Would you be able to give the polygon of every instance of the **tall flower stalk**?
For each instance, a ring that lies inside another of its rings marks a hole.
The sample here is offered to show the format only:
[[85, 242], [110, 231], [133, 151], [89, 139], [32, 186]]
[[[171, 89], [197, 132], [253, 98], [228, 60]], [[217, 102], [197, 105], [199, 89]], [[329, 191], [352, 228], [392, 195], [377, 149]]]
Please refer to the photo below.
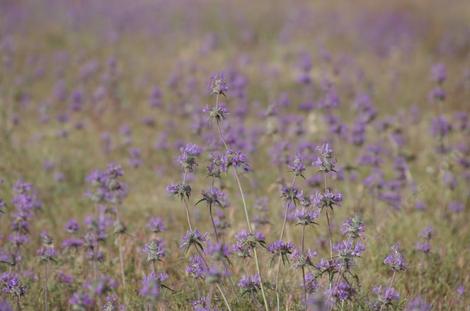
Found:
[[[225, 96], [228, 89], [222, 75], [218, 75], [213, 77], [212, 76], [210, 88], [211, 94], [216, 96], [215, 106], [207, 110], [211, 118], [215, 120], [216, 125], [219, 137], [225, 148], [225, 155], [223, 163], [225, 169], [231, 168], [241, 197], [247, 228], [250, 234], [254, 233], [251, 223], [247, 205], [244, 191], [238, 173], [237, 167], [242, 167], [246, 170], [250, 170], [244, 155], [239, 152], [234, 151], [230, 148], [225, 139], [221, 127], [221, 123], [225, 118], [228, 111], [224, 104], [219, 103], [219, 96], [221, 95]], [[256, 270], [260, 280], [260, 288], [264, 305], [266, 311], [270, 311], [261, 275], [258, 254], [255, 246], [253, 249], [254, 260], [255, 259]]]

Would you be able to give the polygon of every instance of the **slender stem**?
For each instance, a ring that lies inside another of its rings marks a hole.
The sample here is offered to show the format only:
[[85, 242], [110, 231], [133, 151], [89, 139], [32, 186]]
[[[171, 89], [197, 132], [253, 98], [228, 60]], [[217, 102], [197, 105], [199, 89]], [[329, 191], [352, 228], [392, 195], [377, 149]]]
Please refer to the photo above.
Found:
[[[305, 277], [305, 268], [306, 267], [302, 266], [303, 288], [304, 286], [304, 303], [306, 307], [307, 299], [306, 280]], [[304, 254], [305, 250], [305, 225], [302, 226], [302, 231], [301, 246], [302, 254]]]
[[[393, 286], [395, 279], [396, 275], [396, 271], [394, 271], [390, 282], [389, 288], [391, 288]], [[383, 302], [382, 305], [380, 307], [379, 311], [383, 311], [382, 310], [384, 306]]]
[[280, 303], [279, 286], [279, 276], [280, 272], [281, 260], [282, 258], [280, 254], [279, 256], [277, 266], [276, 276], [275, 281], [276, 302], [277, 302], [277, 311], [280, 311]]
[[190, 231], [193, 231], [191, 222], [190, 217], [189, 207], [188, 204], [187, 199], [184, 198], [183, 200], [186, 212], [186, 217], [187, 221]]
[[[283, 222], [281, 230], [281, 232], [279, 240], [282, 240], [283, 238], [286, 226], [287, 220], [288, 209], [285, 206], [284, 208], [285, 210], [284, 215]], [[296, 178], [296, 175], [294, 175], [291, 183], [291, 187], [294, 187]]]
[[330, 260], [333, 259], [333, 252], [332, 239], [332, 235], [329, 216], [328, 210], [326, 210], [326, 214], [328, 230], [329, 237], [330, 255]]
[[[230, 305], [229, 305], [225, 295], [224, 294], [219, 284], [216, 284], [218, 289], [222, 296], [225, 304], [229, 311], [231, 311]], [[196, 251], [198, 254], [202, 259], [207, 269], [209, 269], [209, 266], [207, 261], [203, 253], [202, 252], [199, 248], [196, 248]], [[211, 303], [211, 300], [209, 300], [209, 303]], [[212, 291], [212, 286], [211, 289]], [[212, 296], [211, 294], [210, 296]]]
[[44, 267], [44, 310], [47, 311], [48, 311], [48, 263], [46, 260]]
[[233, 170], [236, 181], [238, 186], [242, 201], [244, 210], [245, 218], [249, 232], [252, 233], [253, 231], [251, 224], [251, 222], [249, 216], [247, 205], [245, 198], [244, 192], [239, 178], [238, 173], [235, 167], [233, 167]]
[[227, 306], [228, 311], [231, 311], [231, 309], [227, 299], [221, 288], [219, 284], [216, 284], [216, 286], [224, 301], [226, 308]]
[[216, 239], [217, 243], [219, 240], [219, 238], [217, 230], [213, 216], [212, 211], [212, 204], [209, 204], [209, 208], [210, 216]]
[[213, 286], [210, 286], [209, 291], [207, 298], [209, 306], [209, 310], [213, 309], [212, 308], [212, 302], [213, 290]]
[[121, 242], [122, 237], [118, 237], [119, 249], [120, 267], [121, 277], [124, 290], [126, 289], [126, 282], [124, 264], [123, 246]]
[[269, 311], [269, 307], [267, 301], [264, 289], [264, 286], [262, 281], [258, 258], [256, 248], [254, 248], [253, 251], [255, 259], [256, 267], [258, 275], [260, 278], [260, 286], [264, 304], [265, 308], [266, 311]]
[[[233, 172], [238, 186], [242, 201], [244, 210], [245, 217], [249, 233], [253, 233], [253, 231], [250, 220], [248, 212], [247, 204], [245, 198], [244, 192], [237, 172], [236, 167], [233, 167]], [[264, 304], [265, 310], [269, 311], [269, 306], [266, 297], [263, 284], [259, 265], [259, 261], [257, 253], [256, 248], [253, 249], [257, 273], [260, 278], [260, 286]], [[226, 150], [230, 150], [224, 138], [219, 122], [216, 123], [220, 138], [224, 145]], [[216, 104], [218, 104], [218, 94], [216, 97]]]

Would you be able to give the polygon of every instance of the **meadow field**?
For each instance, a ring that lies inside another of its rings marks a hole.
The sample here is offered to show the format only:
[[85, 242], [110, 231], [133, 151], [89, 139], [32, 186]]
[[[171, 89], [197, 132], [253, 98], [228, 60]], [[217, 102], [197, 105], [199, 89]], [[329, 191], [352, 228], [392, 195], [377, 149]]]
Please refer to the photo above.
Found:
[[0, 0], [0, 311], [183, 310], [345, 311], [350, 310], [392, 311], [470, 310], [470, 2], [463, 0], [325, 1], [235, 0]]

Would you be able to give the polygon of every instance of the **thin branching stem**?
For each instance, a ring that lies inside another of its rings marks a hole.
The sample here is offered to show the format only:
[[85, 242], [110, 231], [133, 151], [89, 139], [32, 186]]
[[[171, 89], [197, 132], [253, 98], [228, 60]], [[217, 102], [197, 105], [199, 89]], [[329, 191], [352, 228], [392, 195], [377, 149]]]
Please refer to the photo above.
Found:
[[[253, 231], [249, 215], [246, 201], [245, 196], [239, 177], [236, 167], [232, 166], [233, 170], [234, 177], [235, 177], [240, 194], [242, 200], [246, 223], [247, 223], [248, 231], [253, 234]], [[265, 310], [269, 311], [269, 306], [267, 302], [263, 283], [260, 270], [259, 261], [257, 253], [256, 248], [253, 249], [257, 273], [260, 278], [260, 286], [264, 304]], [[224, 138], [219, 122], [216, 122], [216, 124], [219, 134], [221, 140], [224, 145], [226, 150], [230, 150]], [[217, 94], [216, 99], [216, 105], [218, 105], [219, 98]]]

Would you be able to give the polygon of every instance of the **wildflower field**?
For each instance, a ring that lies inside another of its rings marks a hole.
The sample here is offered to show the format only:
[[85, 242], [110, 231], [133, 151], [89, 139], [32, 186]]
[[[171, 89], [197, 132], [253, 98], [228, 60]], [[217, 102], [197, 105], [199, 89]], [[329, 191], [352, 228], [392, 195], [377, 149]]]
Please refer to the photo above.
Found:
[[230, 310], [297, 311], [358, 310], [389, 311], [470, 310], [470, 2], [462, 0], [329, 1], [231, 0], [0, 0], [0, 311], [21, 310], [117, 310]]

